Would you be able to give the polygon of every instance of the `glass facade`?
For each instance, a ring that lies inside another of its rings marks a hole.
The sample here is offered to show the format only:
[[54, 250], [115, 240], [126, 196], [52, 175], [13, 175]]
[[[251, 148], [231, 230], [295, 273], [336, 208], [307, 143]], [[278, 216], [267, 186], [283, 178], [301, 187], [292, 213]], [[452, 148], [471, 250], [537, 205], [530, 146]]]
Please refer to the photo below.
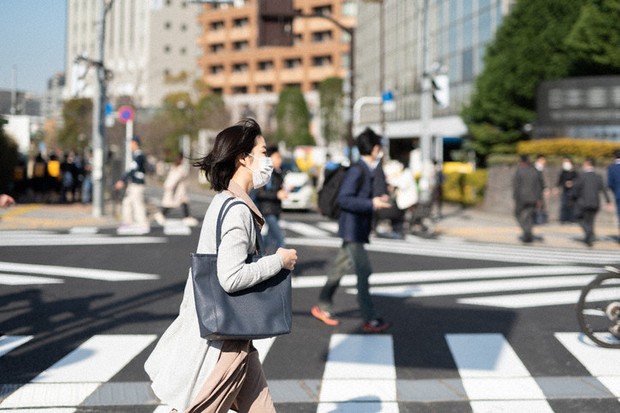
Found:
[[[435, 69], [444, 70], [450, 78], [450, 105], [446, 108], [433, 107], [433, 118], [457, 118], [462, 107], [468, 100], [476, 77], [483, 67], [485, 49], [515, 0], [416, 0], [383, 0], [383, 4], [360, 2], [356, 38], [356, 98], [367, 96], [380, 96], [382, 90], [393, 90], [396, 101], [396, 111], [384, 114], [388, 135], [397, 136], [415, 135], [415, 127], [409, 127], [405, 124], [418, 122], [420, 118], [421, 85], [423, 72], [424, 4], [428, 3], [427, 17], [429, 66]], [[366, 107], [361, 117], [364, 126], [377, 126], [381, 119], [379, 108]], [[452, 130], [439, 130], [440, 134], [451, 134]], [[403, 128], [394, 128], [399, 123]]]

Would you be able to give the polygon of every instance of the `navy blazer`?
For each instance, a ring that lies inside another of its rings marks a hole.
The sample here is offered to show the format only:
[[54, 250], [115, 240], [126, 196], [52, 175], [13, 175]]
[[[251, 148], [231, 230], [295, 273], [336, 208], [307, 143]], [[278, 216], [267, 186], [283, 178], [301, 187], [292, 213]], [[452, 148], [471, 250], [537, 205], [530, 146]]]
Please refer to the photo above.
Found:
[[616, 161], [616, 162], [608, 167], [608, 187], [611, 189], [615, 196], [616, 200], [620, 200], [620, 162]]
[[338, 200], [341, 210], [339, 221], [338, 235], [346, 242], [351, 242], [368, 243], [373, 213], [373, 173], [364, 161], [360, 160], [349, 168], [342, 183], [338, 196]]

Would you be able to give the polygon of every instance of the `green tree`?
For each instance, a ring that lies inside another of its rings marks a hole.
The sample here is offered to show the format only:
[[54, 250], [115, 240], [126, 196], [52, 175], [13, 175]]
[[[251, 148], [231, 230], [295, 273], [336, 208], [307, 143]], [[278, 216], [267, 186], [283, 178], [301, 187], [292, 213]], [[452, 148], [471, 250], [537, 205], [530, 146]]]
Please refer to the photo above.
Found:
[[179, 141], [182, 136], [187, 135], [192, 139], [196, 139], [200, 129], [209, 129], [220, 130], [229, 124], [230, 116], [220, 95], [213, 94], [203, 95], [195, 102], [188, 92], [176, 92], [164, 97], [161, 108], [148, 120], [140, 125], [138, 133], [145, 137], [145, 151], [160, 157], [173, 157], [179, 151]]
[[341, 78], [336, 77], [332, 77], [326, 79], [319, 84], [320, 103], [322, 132], [324, 137], [327, 142], [334, 142], [343, 138], [345, 131], [345, 125], [342, 114], [343, 113], [344, 97], [342, 88], [343, 82]]
[[288, 146], [293, 147], [300, 145], [314, 145], [314, 140], [309, 131], [310, 114], [305, 99], [301, 91], [298, 87], [286, 87], [281, 91], [276, 109], [277, 128], [276, 133], [276, 137], [278, 141], [284, 141]]
[[569, 56], [572, 60], [571, 75], [575, 76], [620, 74], [620, 27], [617, 23], [620, 19], [620, 0], [596, 0], [583, 6], [577, 22], [573, 26], [566, 40]]
[[79, 151], [83, 150], [91, 141], [92, 133], [92, 111], [93, 106], [91, 98], [78, 98], [69, 100], [64, 103], [62, 115], [65, 124], [58, 134], [58, 143], [61, 148], [68, 149], [75, 149]]
[[519, 140], [528, 139], [524, 127], [534, 121], [536, 91], [540, 81], [565, 77], [570, 74], [569, 69], [571, 65], [565, 40], [579, 16], [582, 7], [588, 0], [567, 1], [563, 0], [519, 0], [498, 30], [495, 38], [488, 47], [484, 60], [484, 69], [477, 79], [469, 105], [463, 108], [462, 115], [469, 129], [472, 140], [472, 146], [482, 163], [490, 153], [501, 153], [514, 152], [514, 147]]

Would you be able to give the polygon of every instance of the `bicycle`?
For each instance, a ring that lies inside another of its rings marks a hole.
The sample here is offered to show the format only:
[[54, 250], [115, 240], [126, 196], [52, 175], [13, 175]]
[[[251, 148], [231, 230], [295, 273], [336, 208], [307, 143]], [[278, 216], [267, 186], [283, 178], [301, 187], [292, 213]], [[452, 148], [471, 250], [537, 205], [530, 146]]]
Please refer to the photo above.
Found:
[[620, 269], [612, 266], [606, 266], [607, 273], [601, 274], [583, 288], [581, 292], [577, 306], [577, 318], [581, 329], [586, 336], [599, 346], [607, 348], [620, 348]]

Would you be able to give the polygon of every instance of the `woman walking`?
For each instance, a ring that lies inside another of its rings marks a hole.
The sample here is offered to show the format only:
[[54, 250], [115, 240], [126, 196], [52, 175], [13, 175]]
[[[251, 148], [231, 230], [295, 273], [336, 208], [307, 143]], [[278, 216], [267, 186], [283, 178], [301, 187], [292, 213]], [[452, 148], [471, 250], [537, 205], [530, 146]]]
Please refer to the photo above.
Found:
[[[210, 341], [200, 337], [190, 273], [185, 289], [179, 315], [163, 335], [144, 366], [152, 381], [152, 389], [161, 401], [177, 412], [190, 412], [227, 413], [229, 409], [250, 413], [269, 413], [275, 411], [258, 354], [251, 341], [243, 340]], [[194, 164], [203, 170], [207, 179], [218, 193], [213, 199], [205, 215], [198, 245], [197, 253], [216, 254], [216, 223], [221, 207], [231, 196], [246, 204], [231, 206], [222, 224], [221, 242], [217, 259], [218, 278], [224, 290], [231, 292], [243, 290], [274, 276], [284, 269], [292, 270], [297, 260], [296, 250], [280, 248], [272, 255], [265, 256], [252, 263], [246, 262], [248, 255], [256, 252], [257, 233], [265, 220], [248, 195], [251, 190], [265, 185], [270, 179], [272, 166], [266, 154], [266, 145], [259, 126], [253, 119], [247, 119], [222, 131], [217, 135], [213, 149], [208, 155]]]

